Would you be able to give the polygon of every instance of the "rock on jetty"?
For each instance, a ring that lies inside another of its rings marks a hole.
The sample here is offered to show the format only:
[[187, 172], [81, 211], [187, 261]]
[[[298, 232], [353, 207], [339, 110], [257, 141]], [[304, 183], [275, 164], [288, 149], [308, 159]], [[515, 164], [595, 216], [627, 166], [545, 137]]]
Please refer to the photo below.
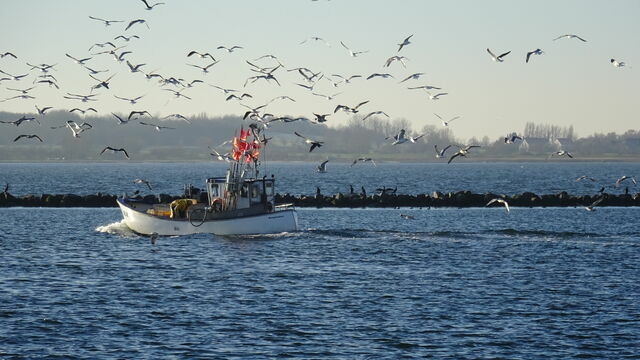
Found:
[[[512, 195], [503, 195], [491, 193], [478, 194], [467, 191], [445, 193], [437, 192], [430, 194], [407, 195], [399, 194], [376, 194], [367, 196], [363, 194], [344, 194], [340, 193], [328, 196], [318, 194], [311, 196], [304, 195], [276, 194], [275, 199], [277, 204], [291, 203], [298, 207], [338, 207], [342, 208], [371, 207], [484, 207], [491, 199], [501, 198], [507, 201], [511, 207], [569, 207], [588, 206], [598, 199], [603, 199], [597, 206], [620, 206], [624, 207], [635, 206], [640, 206], [640, 193], [632, 194], [603, 194], [575, 196], [564, 192], [540, 195], [529, 192]], [[117, 207], [115, 195], [97, 193], [92, 195], [59, 194], [25, 195], [17, 197], [7, 193], [0, 193], [0, 207]], [[136, 196], [131, 198], [151, 204], [168, 203], [184, 196], [176, 196], [165, 194], [156, 195]], [[207, 201], [206, 193], [200, 193], [200, 201]]]

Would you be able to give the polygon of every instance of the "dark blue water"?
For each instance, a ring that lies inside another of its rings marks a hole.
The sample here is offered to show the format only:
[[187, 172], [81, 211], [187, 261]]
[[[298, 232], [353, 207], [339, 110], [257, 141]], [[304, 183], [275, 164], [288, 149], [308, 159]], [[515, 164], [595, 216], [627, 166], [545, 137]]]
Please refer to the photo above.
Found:
[[[609, 193], [620, 193], [625, 187], [616, 189], [612, 187], [616, 180], [623, 175], [640, 177], [640, 163], [620, 162], [593, 162], [483, 163], [382, 163], [375, 167], [370, 164], [358, 164], [352, 167], [347, 163], [336, 163], [328, 162], [326, 174], [316, 173], [316, 163], [270, 163], [264, 167], [262, 175], [275, 175], [277, 180], [276, 189], [280, 193], [303, 194], [315, 194], [317, 185], [325, 195], [348, 191], [351, 184], [358, 193], [363, 185], [368, 194], [383, 186], [398, 187], [397, 193], [410, 194], [467, 190], [480, 193], [490, 192], [506, 194], [514, 194], [525, 191], [542, 194], [566, 191], [572, 194], [593, 194], [604, 185]], [[98, 192], [116, 194], [135, 191], [148, 192], [146, 186], [132, 184], [135, 178], [149, 179], [154, 189], [153, 193], [180, 194], [186, 182], [202, 187], [206, 178], [224, 175], [227, 165], [220, 162], [207, 163], [76, 163], [24, 164], [0, 163], [0, 185], [9, 182], [14, 195], [50, 193], [72, 193], [84, 195]], [[596, 178], [596, 182], [574, 180], [583, 174]], [[625, 184], [633, 192], [640, 191], [640, 187], [634, 187], [628, 180]]]
[[[299, 209], [301, 232], [266, 236], [224, 238], [208, 235], [160, 238], [155, 246], [127, 230], [117, 209], [48, 209], [0, 208], [0, 357], [4, 359], [114, 359], [194, 359], [201, 358], [240, 359], [397, 359], [401, 358], [604, 359], [640, 358], [640, 208], [606, 208], [591, 213], [579, 208], [514, 208], [508, 215], [502, 208], [448, 209]], [[181, 176], [170, 169], [188, 170], [187, 165], [59, 165], [22, 165], [0, 165], [3, 182], [9, 176], [17, 194], [41, 188], [48, 182], [62, 190], [61, 181], [90, 192], [109, 192], [135, 178], [157, 174], [170, 188], [170, 178]], [[388, 165], [377, 168], [381, 182], [405, 181], [397, 173], [426, 178], [417, 171], [445, 171], [429, 165]], [[307, 193], [304, 179], [315, 175], [308, 165], [281, 165], [295, 180], [279, 178], [280, 191], [288, 181]], [[485, 164], [457, 170], [459, 175], [472, 170], [493, 174], [509, 164]], [[620, 174], [634, 175], [635, 164], [598, 164]], [[479, 188], [496, 192], [500, 180], [487, 174], [489, 183], [473, 182]], [[448, 177], [443, 186], [459, 186], [464, 183]], [[31, 183], [19, 183], [16, 179], [26, 174], [29, 168]], [[562, 177], [551, 172], [565, 168], [545, 169], [551, 179]], [[533, 191], [550, 192], [537, 181]], [[511, 173], [511, 183], [520, 181], [521, 173]], [[588, 164], [573, 172], [595, 171]], [[574, 173], [568, 172], [566, 184], [572, 185]], [[400, 213], [413, 215], [414, 221], [401, 218]], [[194, 178], [207, 172], [195, 168]], [[556, 187], [564, 182], [547, 180]]]

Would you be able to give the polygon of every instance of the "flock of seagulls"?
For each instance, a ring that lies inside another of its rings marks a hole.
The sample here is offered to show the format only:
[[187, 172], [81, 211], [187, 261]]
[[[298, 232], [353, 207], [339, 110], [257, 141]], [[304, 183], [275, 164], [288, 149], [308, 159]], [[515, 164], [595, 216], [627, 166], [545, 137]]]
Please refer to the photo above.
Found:
[[[371, 109], [371, 100], [364, 99], [356, 104], [334, 103], [333, 112], [311, 111], [308, 116], [278, 116], [268, 112], [269, 105], [276, 101], [296, 101], [293, 96], [282, 95], [260, 105], [246, 105], [256, 98], [253, 88], [259, 86], [283, 86], [281, 74], [285, 71], [299, 77], [296, 88], [332, 103], [345, 91], [324, 92], [318, 89], [325, 80], [331, 87], [344, 89], [353, 82], [371, 81], [384, 83], [396, 78], [393, 72], [373, 72], [369, 74], [349, 74], [327, 73], [302, 66], [288, 69], [276, 55], [266, 54], [251, 60], [245, 60], [251, 75], [245, 79], [241, 89], [225, 87], [218, 84], [208, 84], [205, 77], [220, 66], [220, 58], [246, 49], [241, 45], [217, 45], [214, 50], [190, 49], [185, 52], [185, 67], [198, 70], [202, 79], [185, 80], [183, 76], [166, 74], [151, 70], [151, 61], [133, 61], [136, 54], [135, 47], [129, 47], [130, 42], [140, 41], [142, 37], [130, 32], [145, 28], [151, 30], [148, 20], [143, 18], [129, 20], [119, 19], [115, 20], [89, 15], [90, 20], [101, 23], [106, 27], [122, 27], [124, 33], [113, 38], [109, 41], [93, 43], [88, 49], [89, 54], [64, 53], [66, 58], [87, 74], [92, 83], [85, 92], [65, 91], [62, 98], [85, 105], [100, 103], [101, 92], [112, 92], [111, 96], [130, 105], [138, 105], [148, 95], [122, 96], [121, 89], [113, 88], [112, 83], [117, 73], [112, 69], [96, 70], [92, 63], [96, 57], [112, 57], [116, 65], [124, 67], [125, 76], [143, 76], [148, 80], [156, 81], [158, 86], [171, 97], [185, 101], [192, 99], [189, 89], [204, 84], [221, 91], [226, 101], [237, 103], [247, 108], [243, 119], [251, 122], [250, 126], [257, 139], [265, 145], [269, 139], [263, 133], [274, 123], [307, 122], [311, 124], [323, 124], [340, 112], [353, 116], [357, 115], [361, 121], [380, 117], [391, 118], [389, 114], [377, 106]], [[47, 86], [57, 89], [61, 87], [53, 73], [58, 63], [27, 64], [30, 73], [9, 73], [0, 69], [0, 82], [21, 82], [35, 71], [40, 73], [34, 80], [34, 87], [5, 87], [16, 95], [0, 100], [0, 102], [38, 99], [29, 93], [37, 86]], [[450, 94], [437, 86], [417, 83], [425, 76], [425, 72], [414, 72], [408, 75], [399, 76], [393, 83], [403, 84], [407, 90], [423, 90], [429, 100], [438, 101]], [[410, 34], [399, 41], [389, 44], [393, 51], [382, 64], [382, 69], [406, 69], [410, 61], [406, 55], [414, 41], [414, 34]], [[111, 113], [116, 121], [114, 126], [128, 126], [132, 123], [152, 128], [158, 131], [178, 129], [147, 120], [153, 118], [148, 110], [130, 111], [128, 116]], [[438, 160], [448, 158], [447, 164], [467, 156], [477, 145], [448, 144], [440, 149], [434, 144], [435, 156]], [[396, 129], [398, 132], [383, 139], [391, 146], [418, 143], [426, 134], [410, 135], [406, 129]], [[0, 121], [17, 127], [29, 122], [39, 122], [52, 107], [35, 105], [37, 116], [25, 115], [13, 121]], [[75, 139], [94, 127], [88, 122], [78, 123], [70, 120], [65, 123], [51, 128], [67, 128]], [[294, 131], [292, 135], [296, 136], [311, 152], [324, 146], [326, 142]], [[493, 62], [500, 63], [511, 60], [511, 50], [493, 52], [488, 46], [486, 50]], [[368, 56], [369, 50], [355, 50], [342, 41], [338, 41], [350, 58]], [[151, 3], [146, 0], [139, 0], [140, 8], [149, 12], [168, 7], [164, 2]], [[124, 147], [107, 145], [99, 152], [98, 157], [106, 152], [119, 153], [129, 160], [130, 155]], [[88, 107], [74, 107], [68, 112], [80, 114], [99, 113], [96, 105]], [[331, 47], [329, 42], [318, 36], [311, 36], [298, 43], [307, 46], [317, 42]], [[17, 136], [13, 141], [45, 141], [37, 134], [28, 133]], [[212, 157], [221, 161], [231, 161], [229, 154], [210, 147]], [[565, 39], [587, 43], [584, 38], [575, 34], [566, 34], [555, 37], [553, 41]], [[434, 112], [444, 128], [462, 116], [444, 117]], [[529, 63], [533, 56], [539, 56], [545, 53], [542, 49], [536, 48], [525, 53], [525, 63]], [[505, 144], [512, 144], [524, 138], [512, 132], [504, 138]], [[361, 157], [353, 160], [351, 166], [369, 161], [375, 168], [376, 163], [372, 157]], [[10, 51], [0, 52], [0, 59], [19, 60], [18, 56]], [[175, 112], [164, 119], [179, 119], [190, 125], [189, 118]], [[562, 149], [548, 156], [573, 158], [573, 154]], [[316, 166], [319, 173], [327, 172], [328, 158]], [[627, 66], [624, 61], [610, 58], [611, 65], [618, 68]], [[495, 203], [502, 204], [509, 211], [508, 204], [502, 199], [493, 199], [487, 206]], [[134, 183], [147, 185], [150, 190], [150, 183], [137, 178]]]

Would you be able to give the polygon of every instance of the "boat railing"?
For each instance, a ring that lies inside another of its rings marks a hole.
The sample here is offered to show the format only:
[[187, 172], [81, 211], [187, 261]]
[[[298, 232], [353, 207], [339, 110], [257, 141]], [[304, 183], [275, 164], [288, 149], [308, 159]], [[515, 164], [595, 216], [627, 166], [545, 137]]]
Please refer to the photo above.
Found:
[[281, 204], [275, 205], [275, 211], [278, 211], [292, 209], [294, 208], [294, 204], [292, 203], [287, 203], [285, 204]]

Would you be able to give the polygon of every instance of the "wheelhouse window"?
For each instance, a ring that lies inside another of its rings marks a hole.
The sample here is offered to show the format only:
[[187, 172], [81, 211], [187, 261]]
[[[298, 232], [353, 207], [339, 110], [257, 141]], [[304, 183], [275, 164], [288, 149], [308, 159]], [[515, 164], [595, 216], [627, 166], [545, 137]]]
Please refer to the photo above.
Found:
[[272, 181], [266, 181], [265, 184], [265, 194], [270, 197], [274, 195], [274, 185]]

